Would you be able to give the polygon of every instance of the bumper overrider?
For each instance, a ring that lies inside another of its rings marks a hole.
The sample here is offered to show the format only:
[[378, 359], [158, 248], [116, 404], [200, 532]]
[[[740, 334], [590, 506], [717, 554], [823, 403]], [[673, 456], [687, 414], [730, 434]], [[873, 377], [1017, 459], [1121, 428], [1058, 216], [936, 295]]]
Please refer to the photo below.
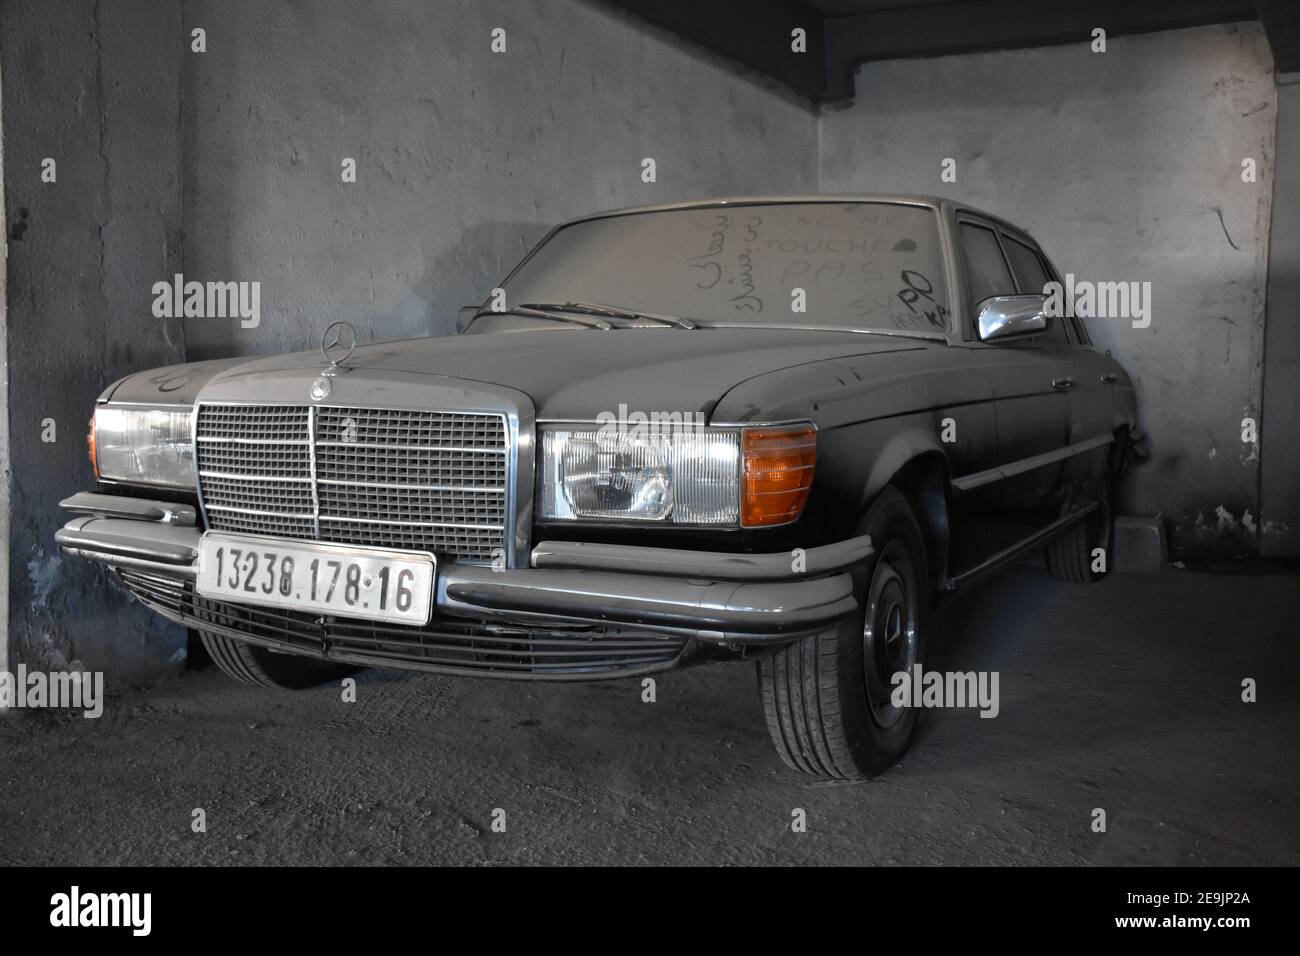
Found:
[[57, 532], [56, 541], [67, 554], [93, 559], [111, 568], [143, 604], [174, 621], [282, 651], [365, 665], [520, 678], [566, 680], [638, 675], [672, 668], [697, 657], [734, 655], [783, 643], [837, 624], [857, 609], [850, 567], [871, 555], [870, 539], [863, 536], [793, 554], [740, 554], [547, 540], [532, 547], [527, 567], [501, 568], [439, 560], [431, 621], [425, 626], [399, 625], [206, 598], [194, 592], [201, 530], [193, 507], [115, 495], [82, 492], [61, 503], [79, 515]]

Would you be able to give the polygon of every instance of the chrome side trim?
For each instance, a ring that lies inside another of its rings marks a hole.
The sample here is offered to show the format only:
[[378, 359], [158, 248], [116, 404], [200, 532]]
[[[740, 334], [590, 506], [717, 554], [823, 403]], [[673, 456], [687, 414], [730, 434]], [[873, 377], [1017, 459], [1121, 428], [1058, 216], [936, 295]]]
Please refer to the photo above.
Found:
[[1074, 443], [1070, 446], [1076, 454], [1081, 454], [1091, 450], [1111, 444], [1116, 440], [1113, 434], [1106, 434], [1082, 441]]
[[1095, 502], [1091, 502], [1060, 518], [1020, 541], [994, 554], [972, 567], [947, 578], [944, 583], [944, 591], [953, 591], [966, 586], [996, 571], [1027, 553], [1043, 546], [1097, 509], [1099, 505]]
[[1004, 479], [1016, 476], [1106, 445], [1114, 442], [1114, 436], [1107, 434], [1071, 444], [1064, 447], [954, 479], [951, 483], [954, 490], [961, 493]]

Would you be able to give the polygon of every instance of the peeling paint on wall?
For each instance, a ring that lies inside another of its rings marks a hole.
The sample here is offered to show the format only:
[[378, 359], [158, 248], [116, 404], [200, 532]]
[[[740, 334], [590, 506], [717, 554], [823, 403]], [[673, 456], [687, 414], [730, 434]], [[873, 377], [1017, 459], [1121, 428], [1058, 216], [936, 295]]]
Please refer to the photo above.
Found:
[[[11, 240], [7, 248], [6, 330], [9, 542], [5, 553], [11, 664], [54, 670], [77, 658], [115, 685], [177, 669], [169, 660], [186, 643], [185, 630], [156, 616], [108, 585], [104, 571], [56, 552], [53, 533], [70, 517], [58, 507], [59, 500], [93, 485], [82, 436], [95, 398], [107, 384], [127, 372], [180, 360], [182, 350], [150, 314], [151, 283], [179, 268], [181, 203], [180, 66], [183, 46], [178, 2], [105, 4], [87, 0], [5, 0], [0, 45], [3, 88], [4, 202]], [[57, 188], [35, 174], [47, 156], [59, 156]], [[41, 421], [55, 421], [57, 441], [43, 440]]]
[[[32, 558], [26, 563], [30, 582], [33, 609], [41, 609], [45, 607], [50, 594], [56, 588], [62, 567], [62, 561], [58, 555], [45, 555]], [[41, 549], [37, 549], [39, 555]]]

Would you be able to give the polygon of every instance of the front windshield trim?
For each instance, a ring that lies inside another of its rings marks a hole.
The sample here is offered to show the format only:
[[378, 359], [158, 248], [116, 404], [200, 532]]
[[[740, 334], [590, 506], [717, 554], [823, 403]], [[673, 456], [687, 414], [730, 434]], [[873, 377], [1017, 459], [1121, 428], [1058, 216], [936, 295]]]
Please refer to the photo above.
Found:
[[697, 327], [701, 329], [728, 328], [763, 330], [770, 329], [793, 331], [815, 331], [878, 335], [935, 341], [947, 342], [949, 337], [948, 333], [936, 331], [930, 332], [920, 330], [912, 331], [893, 329], [884, 329], [831, 325], [794, 323], [790, 324], [720, 322], [696, 320]]
[[[562, 232], [572, 227], [602, 220], [669, 212], [747, 207], [780, 207], [794, 205], [827, 205], [836, 206], [859, 205], [895, 206], [929, 211], [932, 215], [942, 259], [946, 259], [950, 252], [944, 200], [938, 197], [918, 195], [795, 195], [774, 197], [744, 197], [697, 200], [623, 208], [595, 213], [558, 224], [543, 236], [497, 285], [504, 290], [528, 264]], [[945, 280], [946, 312], [943, 316], [944, 328], [936, 331], [868, 328], [854, 326], [795, 324], [780, 327], [754, 323], [726, 324], [732, 327], [775, 327], [884, 334], [910, 338], [948, 341], [958, 328], [954, 310], [956, 301], [950, 263], [942, 262], [941, 266]], [[720, 326], [725, 323], [683, 316], [701, 327]], [[486, 300], [467, 325], [472, 325], [479, 317], [492, 311]]]
[[622, 208], [594, 213], [560, 224], [552, 232], [577, 224], [602, 219], [645, 214], [698, 209], [821, 204], [838, 205], [895, 205], [926, 208], [939, 212], [941, 199], [922, 196], [819, 195], [807, 196], [794, 195], [775, 197], [733, 197], [702, 200], [690, 200], [681, 202]]
[[[927, 341], [949, 342], [949, 335], [943, 332], [909, 331], [893, 329], [876, 329], [833, 325], [752, 323], [692, 320], [695, 330], [730, 329], [804, 331], [885, 336]], [[512, 316], [531, 317], [513, 310], [501, 312], [484, 311], [475, 315], [462, 334], [469, 333], [478, 318], [497, 316]], [[622, 331], [648, 328], [652, 329], [685, 330], [682, 326], [658, 324], [654, 325], [629, 325], [613, 325], [613, 330]], [[504, 333], [534, 331], [526, 328], [499, 330]], [[593, 325], [583, 325], [576, 323], [581, 328], [599, 328]]]
[[503, 287], [548, 243], [561, 231], [572, 226], [596, 220], [678, 210], [739, 207], [744, 206], [775, 206], [805, 204], [877, 204], [929, 208], [942, 221], [940, 200], [932, 197], [824, 195], [809, 196], [753, 197], [725, 198], [622, 208], [595, 213], [557, 224], [544, 235], [500, 282], [498, 287]]

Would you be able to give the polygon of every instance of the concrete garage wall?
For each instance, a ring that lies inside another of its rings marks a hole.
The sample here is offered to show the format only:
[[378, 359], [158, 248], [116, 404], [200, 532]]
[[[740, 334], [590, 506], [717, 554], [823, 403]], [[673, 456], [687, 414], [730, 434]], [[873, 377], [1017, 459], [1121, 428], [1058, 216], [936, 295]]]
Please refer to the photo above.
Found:
[[[581, 0], [435, 0], [393, 0], [365, 8], [346, 0], [275, 5], [187, 0], [186, 29], [205, 28], [208, 52], [188, 56], [185, 77], [185, 274], [190, 279], [261, 281], [261, 325], [243, 330], [235, 320], [188, 319], [186, 332], [190, 359], [316, 347], [327, 322], [351, 320], [361, 341], [453, 331], [461, 305], [481, 302], [504, 274], [553, 224], [586, 212], [629, 205], [735, 193], [816, 191], [816, 118], [810, 106], [624, 14]], [[506, 30], [506, 53], [492, 53], [490, 32], [498, 26]], [[641, 160], [656, 159], [657, 183], [641, 182]], [[357, 182], [340, 182], [344, 157], [357, 160]]]
[[[185, 633], [138, 606], [97, 567], [57, 554], [52, 535], [67, 516], [56, 507], [60, 498], [93, 485], [83, 440], [94, 399], [108, 383], [131, 370], [182, 360], [184, 334], [178, 323], [163, 323], [151, 316], [151, 285], [179, 267], [181, 211], [180, 120], [181, 21], [178, 3], [167, 0], [120, 0], [110, 5], [84, 0], [6, 0], [0, 13], [0, 87], [3, 91], [4, 198], [7, 246], [4, 342], [8, 379], [4, 427], [8, 428], [8, 506], [9, 665], [41, 669], [62, 668], [77, 660], [116, 683], [181, 665]], [[42, 160], [55, 159], [56, 182], [42, 182]]]
[[1261, 551], [1267, 555], [1300, 555], [1300, 424], [1300, 72], [1278, 78], [1277, 159], [1269, 253], [1268, 316], [1264, 366], [1263, 428], [1265, 441], [1261, 449]]
[[[0, 672], [12, 672], [10, 649], [8, 564], [10, 540], [10, 497], [11, 471], [8, 426], [9, 422], [8, 351], [7, 268], [0, 268], [0, 566], [0, 660]], [[5, 65], [2, 48], [0, 48], [0, 198], [4, 195], [4, 164], [3, 93]], [[7, 236], [5, 204], [0, 200], [0, 235]]]
[[[824, 192], [887, 191], [935, 193], [969, 201], [1030, 229], [1060, 269], [1082, 279], [1151, 281], [1153, 309], [1151, 327], [1137, 330], [1127, 321], [1094, 319], [1088, 325], [1099, 347], [1111, 350], [1137, 380], [1140, 423], [1150, 437], [1151, 461], [1132, 473], [1120, 493], [1127, 513], [1164, 516], [1174, 545], [1183, 552], [1256, 549], [1259, 526], [1259, 449], [1241, 443], [1242, 418], [1260, 419], [1266, 276], [1277, 100], [1268, 43], [1258, 22], [1110, 39], [1107, 53], [1093, 54], [1086, 42], [1071, 46], [869, 64], [859, 69], [855, 104], [822, 117], [819, 188]], [[957, 161], [957, 182], [940, 182], [941, 162], [949, 156]], [[1249, 157], [1258, 165], [1258, 182], [1242, 183], [1242, 159]], [[1272, 442], [1294, 442], [1294, 435], [1271, 434]]]

